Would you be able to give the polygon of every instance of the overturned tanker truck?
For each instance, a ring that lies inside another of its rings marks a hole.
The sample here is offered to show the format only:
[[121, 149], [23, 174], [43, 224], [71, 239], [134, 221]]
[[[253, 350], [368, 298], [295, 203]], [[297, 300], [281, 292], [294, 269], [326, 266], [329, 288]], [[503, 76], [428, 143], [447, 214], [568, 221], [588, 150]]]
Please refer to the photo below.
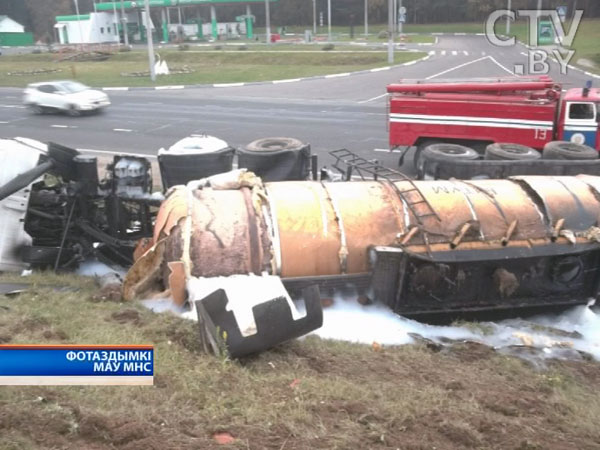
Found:
[[[374, 180], [329, 182], [323, 180], [263, 182], [258, 176], [244, 169], [173, 184], [164, 195], [152, 193], [151, 166], [145, 158], [116, 155], [100, 180], [95, 159], [65, 147], [26, 140], [0, 140], [0, 156], [5, 162], [0, 173], [0, 203], [3, 229], [0, 270], [19, 270], [28, 265], [69, 269], [88, 256], [103, 257], [126, 266], [132, 264], [123, 283], [125, 299], [147, 299], [154, 295], [169, 296], [178, 305], [195, 307], [205, 348], [236, 357], [259, 351], [316, 329], [322, 324], [321, 299], [352, 286], [365, 299], [386, 304], [398, 314], [419, 318], [463, 312], [566, 306], [584, 303], [596, 298], [600, 289], [600, 176], [525, 176], [499, 180], [451, 180], [415, 181], [383, 167], [375, 167]], [[306, 313], [300, 315], [291, 300], [303, 297]]]
[[592, 176], [558, 177], [517, 177], [505, 180], [449, 181], [413, 181], [409, 179], [328, 183], [309, 181], [263, 183], [250, 172], [238, 171], [172, 189], [159, 210], [152, 242], [128, 273], [124, 287], [126, 298], [146, 297], [148, 290], [169, 289], [176, 303], [195, 302], [201, 322], [207, 323], [216, 348], [227, 348], [236, 356], [277, 343], [261, 341], [245, 348], [223, 292], [199, 299], [189, 287], [193, 281], [249, 274], [279, 276], [292, 297], [304, 295], [308, 314], [295, 329], [291, 313], [286, 309], [259, 305], [254, 308], [258, 333], [289, 329], [289, 334], [300, 335], [320, 326], [321, 312], [314, 299], [351, 284], [369, 300], [385, 303], [398, 314], [415, 317], [440, 313], [574, 305], [584, 303], [598, 296], [600, 252], [600, 178]]

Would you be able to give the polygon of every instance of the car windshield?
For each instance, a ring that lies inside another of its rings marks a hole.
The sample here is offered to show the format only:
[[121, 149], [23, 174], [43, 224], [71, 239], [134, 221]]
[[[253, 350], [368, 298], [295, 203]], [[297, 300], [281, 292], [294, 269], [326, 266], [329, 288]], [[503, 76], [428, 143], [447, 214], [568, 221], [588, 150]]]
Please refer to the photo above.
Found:
[[78, 82], [68, 81], [64, 81], [66, 82], [61, 82], [59, 85], [61, 89], [69, 93], [75, 93], [90, 89], [89, 88], [89, 87], [85, 85]]

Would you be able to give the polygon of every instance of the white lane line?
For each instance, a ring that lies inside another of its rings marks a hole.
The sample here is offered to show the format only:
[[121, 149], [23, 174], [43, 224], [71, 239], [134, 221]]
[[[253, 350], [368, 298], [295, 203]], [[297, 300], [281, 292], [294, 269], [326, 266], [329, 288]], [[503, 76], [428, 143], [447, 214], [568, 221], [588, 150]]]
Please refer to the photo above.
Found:
[[7, 108], [11, 108], [24, 109], [27, 107], [20, 105], [0, 105], [0, 107]]
[[434, 55], [437, 53], [433, 50], [429, 52], [429, 55], [433, 56]]
[[128, 129], [116, 128], [114, 129], [113, 130], [113, 131], [122, 132], [131, 132], [134, 130]]
[[490, 56], [488, 57], [497, 65], [502, 69], [508, 73], [512, 75], [514, 75], [514, 72], [509, 69], [497, 61], [494, 57]]
[[375, 152], [390, 153], [402, 153], [402, 150], [395, 150], [385, 149], [375, 148], [374, 150]]
[[149, 158], [157, 158], [157, 156], [155, 155], [129, 152], [117, 150], [113, 151], [107, 150], [101, 150], [81, 148], [76, 149], [81, 152], [88, 153], [96, 153], [114, 155], [125, 155], [142, 157]]
[[128, 91], [129, 89], [129, 87], [105, 87], [101, 89], [104, 91]]
[[470, 54], [466, 51], [463, 51], [464, 55], [467, 56]]
[[446, 55], [446, 51], [444, 50], [441, 51], [441, 56], [445, 56]]
[[462, 68], [471, 64], [479, 62], [483, 60], [491, 58], [489, 56], [485, 56], [472, 61], [461, 64], [445, 70], [425, 78], [426, 80], [432, 79], [458, 69]]
[[361, 104], [373, 101], [386, 96], [389, 95], [386, 93], [366, 100], [360, 101], [357, 103]]
[[520, 52], [520, 54], [524, 56], [528, 56], [528, 54], [524, 52]]
[[51, 125], [52, 128], [69, 128], [69, 126], [67, 125]]
[[10, 122], [6, 121], [0, 121], [0, 124], [7, 124]]
[[452, 51], [452, 55], [455, 56], [459, 53], [456, 51]]
[[165, 86], [157, 86], [156, 85], [155, 90], [170, 90], [183, 89], [186, 87], [183, 85], [169, 85]]

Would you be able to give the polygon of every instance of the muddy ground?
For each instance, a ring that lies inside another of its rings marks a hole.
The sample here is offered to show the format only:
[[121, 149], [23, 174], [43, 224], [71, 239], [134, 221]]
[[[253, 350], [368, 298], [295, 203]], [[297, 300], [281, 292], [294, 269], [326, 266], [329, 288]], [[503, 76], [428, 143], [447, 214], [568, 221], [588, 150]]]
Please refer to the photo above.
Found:
[[499, 353], [480, 344], [458, 342], [443, 348], [422, 343], [398, 347], [385, 347], [328, 341], [313, 337], [284, 344], [271, 351], [236, 363], [200, 353], [195, 324], [167, 314], [154, 314], [138, 305], [99, 301], [92, 281], [76, 277], [36, 276], [33, 282], [67, 284], [74, 290], [61, 293], [39, 285], [18, 297], [0, 297], [0, 343], [154, 344], [156, 357], [154, 387], [0, 387], [0, 449], [288, 449], [585, 449], [600, 449], [600, 393], [600, 363], [584, 358], [578, 361], [547, 361], [542, 366]]

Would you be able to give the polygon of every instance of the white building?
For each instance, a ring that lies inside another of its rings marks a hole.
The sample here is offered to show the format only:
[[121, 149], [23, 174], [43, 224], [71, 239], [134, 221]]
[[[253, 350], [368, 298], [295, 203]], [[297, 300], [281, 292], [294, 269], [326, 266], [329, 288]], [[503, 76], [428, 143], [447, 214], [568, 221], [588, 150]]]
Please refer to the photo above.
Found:
[[24, 33], [26, 29], [22, 25], [8, 17], [4, 15], [0, 15], [0, 33]]
[[[61, 44], [104, 43], [119, 43], [120, 39], [118, 29], [121, 16], [119, 13], [107, 12], [93, 12], [89, 14], [66, 16], [56, 16], [56, 23], [54, 26], [57, 31], [58, 39]], [[141, 38], [139, 29], [140, 29], [139, 23], [144, 22], [144, 18], [140, 21], [137, 12], [128, 12], [126, 14], [129, 31], [134, 31], [133, 37], [137, 40]], [[153, 30], [153, 23], [151, 27]]]

